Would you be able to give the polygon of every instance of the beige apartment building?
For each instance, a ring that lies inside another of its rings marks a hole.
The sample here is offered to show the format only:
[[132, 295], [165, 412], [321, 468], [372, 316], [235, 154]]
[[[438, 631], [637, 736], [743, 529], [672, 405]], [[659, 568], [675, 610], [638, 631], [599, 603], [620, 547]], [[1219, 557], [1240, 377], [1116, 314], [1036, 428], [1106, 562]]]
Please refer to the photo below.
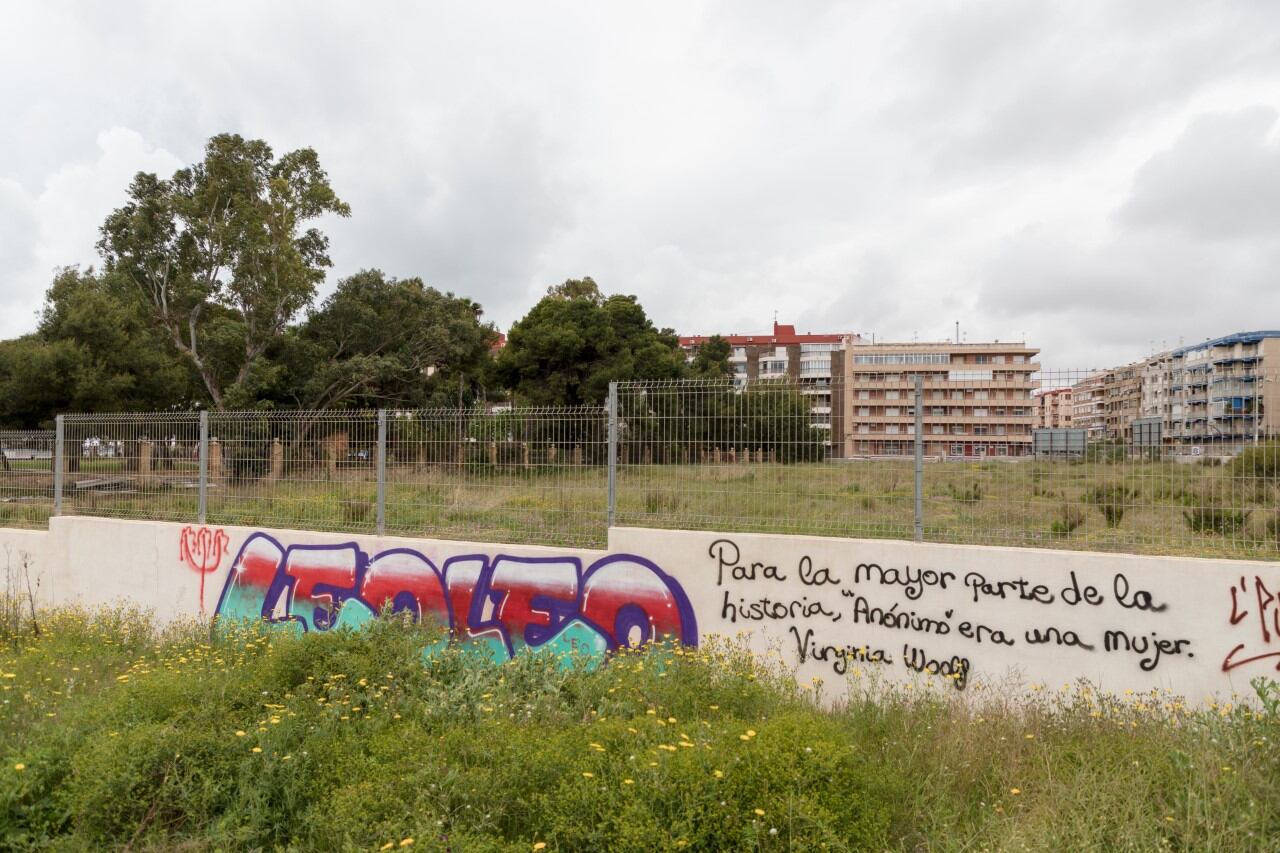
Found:
[[1047, 390], [1040, 392], [1036, 398], [1036, 428], [1047, 428], [1051, 429], [1070, 428], [1073, 422], [1073, 389], [1068, 387]]
[[1103, 409], [1103, 424], [1105, 437], [1127, 443], [1132, 439], [1132, 424], [1141, 414], [1142, 394], [1143, 363], [1137, 362], [1110, 369], [1102, 374]]
[[913, 455], [915, 434], [915, 378], [920, 374], [923, 382], [923, 439], [925, 455], [940, 457], [1006, 457], [1031, 455], [1032, 433], [1037, 423], [1035, 392], [1039, 384], [1031, 375], [1040, 369], [1034, 358], [1040, 351], [1020, 343], [862, 343], [849, 341], [844, 348], [841, 432], [845, 457]]

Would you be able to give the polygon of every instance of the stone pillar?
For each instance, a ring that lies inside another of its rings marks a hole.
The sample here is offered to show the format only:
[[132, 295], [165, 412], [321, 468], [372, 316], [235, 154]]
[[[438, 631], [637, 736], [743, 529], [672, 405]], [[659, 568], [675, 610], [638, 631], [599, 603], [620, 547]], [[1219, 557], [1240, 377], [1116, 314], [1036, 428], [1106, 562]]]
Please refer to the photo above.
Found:
[[270, 465], [269, 482], [277, 482], [283, 478], [283, 469], [284, 455], [283, 446], [281, 441], [278, 437], [273, 439], [270, 451]]
[[144, 439], [138, 443], [138, 482], [144, 485], [152, 481], [152, 464], [153, 442], [148, 439]]
[[218, 439], [214, 438], [209, 441], [208, 481], [212, 485], [216, 484], [220, 485], [223, 478], [223, 452], [221, 444]]
[[729, 448], [727, 456], [727, 460], [729, 464], [734, 464], [737, 460], [737, 454], [735, 448]]
[[547, 455], [547, 460], [549, 465], [555, 465], [557, 458], [557, 447], [555, 444], [551, 444], [548, 448]]
[[642, 462], [646, 465], [651, 465], [653, 458], [652, 450], [651, 446], [646, 444], [643, 448], [642, 453]]
[[575, 445], [573, 451], [573, 464], [579, 466], [583, 465], [583, 453], [581, 445]]
[[714, 447], [712, 453], [712, 463], [717, 465], [721, 463], [721, 451], [719, 447]]
[[763, 448], [757, 447], [756, 451], [755, 460], [758, 463], [763, 463], [765, 459]]
[[530, 451], [528, 442], [521, 442], [521, 450], [522, 464], [525, 469], [531, 468], [530, 455]]
[[456, 463], [460, 468], [465, 466], [466, 458], [466, 442], [459, 442], [456, 449]]
[[492, 440], [489, 444], [488, 454], [489, 458], [489, 462], [491, 466], [497, 466], [498, 460], [497, 442]]

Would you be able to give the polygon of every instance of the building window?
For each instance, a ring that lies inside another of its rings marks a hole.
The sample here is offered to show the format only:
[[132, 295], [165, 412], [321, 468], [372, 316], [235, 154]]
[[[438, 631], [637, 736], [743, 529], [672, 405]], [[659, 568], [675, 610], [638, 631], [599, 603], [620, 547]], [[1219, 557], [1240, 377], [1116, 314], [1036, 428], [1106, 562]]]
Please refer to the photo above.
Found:
[[934, 390], [932, 393], [932, 399], [936, 400], [940, 400], [945, 399], [946, 395], [945, 391], [941, 390]]
[[885, 432], [891, 434], [897, 434], [899, 431], [899, 425], [895, 424], [887, 424]]
[[941, 424], [933, 424], [932, 427], [932, 434], [946, 434], [945, 425]]
[[896, 390], [885, 391], [885, 399], [890, 400], [895, 400], [899, 399], [899, 392]]
[[964, 425], [956, 424], [951, 426], [951, 430], [952, 434], [963, 435], [965, 431]]
[[858, 417], [870, 417], [870, 407], [858, 407]]
[[858, 399], [863, 400], [869, 400], [871, 396], [870, 391], [864, 390], [858, 391]]
[[976, 355], [974, 358], [974, 363], [979, 364], [987, 364], [991, 363], [991, 356], [987, 355]]
[[973, 427], [973, 435], [988, 435], [988, 427], [979, 425]]
[[859, 424], [857, 430], [859, 434], [866, 434], [870, 432], [870, 426], [866, 424]]
[[975, 408], [972, 413], [974, 417], [988, 417], [988, 409], [984, 408]]
[[1000, 456], [1008, 456], [1008, 445], [1000, 444], [995, 446], [995, 455]]
[[948, 381], [992, 381], [993, 377], [992, 371], [988, 370], [952, 370], [948, 372]]
[[961, 444], [951, 444], [950, 449], [950, 455], [957, 456], [962, 456], [964, 453], [964, 446]]
[[995, 426], [995, 434], [1000, 435], [1006, 435], [1006, 425], [1000, 424]]
[[884, 412], [886, 417], [896, 417], [900, 416], [900, 407], [887, 407]]
[[974, 400], [984, 400], [988, 399], [989, 392], [985, 390], [978, 390], [974, 392]]

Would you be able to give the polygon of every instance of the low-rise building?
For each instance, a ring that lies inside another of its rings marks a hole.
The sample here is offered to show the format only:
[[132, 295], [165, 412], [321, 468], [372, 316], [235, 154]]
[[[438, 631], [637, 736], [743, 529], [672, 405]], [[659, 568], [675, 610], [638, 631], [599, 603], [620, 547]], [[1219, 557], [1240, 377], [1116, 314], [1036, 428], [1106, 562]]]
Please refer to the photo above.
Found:
[[[842, 352], [847, 343], [862, 341], [859, 336], [847, 333], [798, 333], [794, 325], [775, 323], [771, 334], [720, 334], [730, 347], [729, 362], [738, 387], [745, 387], [753, 381], [775, 381], [792, 383], [800, 387], [800, 393], [810, 398], [811, 425], [831, 432], [836, 421], [835, 434], [839, 434], [839, 379], [843, 372]], [[712, 335], [680, 336], [680, 344], [691, 360], [700, 347], [710, 340]]]
[[1037, 427], [1051, 429], [1070, 428], [1073, 423], [1073, 390], [1070, 386], [1039, 391], [1036, 399]]

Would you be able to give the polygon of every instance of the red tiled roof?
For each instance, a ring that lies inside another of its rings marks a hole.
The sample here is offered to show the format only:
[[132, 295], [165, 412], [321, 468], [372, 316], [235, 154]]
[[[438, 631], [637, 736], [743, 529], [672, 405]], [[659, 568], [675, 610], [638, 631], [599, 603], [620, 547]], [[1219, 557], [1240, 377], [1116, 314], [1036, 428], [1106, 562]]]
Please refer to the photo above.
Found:
[[[732, 346], [755, 345], [782, 345], [808, 343], [839, 343], [847, 336], [842, 333], [812, 334], [808, 333], [798, 335], [793, 324], [779, 324], [775, 322], [772, 334], [748, 335], [733, 334], [720, 336]], [[706, 343], [713, 335], [680, 336], [679, 341], [682, 347], [696, 346]]]

